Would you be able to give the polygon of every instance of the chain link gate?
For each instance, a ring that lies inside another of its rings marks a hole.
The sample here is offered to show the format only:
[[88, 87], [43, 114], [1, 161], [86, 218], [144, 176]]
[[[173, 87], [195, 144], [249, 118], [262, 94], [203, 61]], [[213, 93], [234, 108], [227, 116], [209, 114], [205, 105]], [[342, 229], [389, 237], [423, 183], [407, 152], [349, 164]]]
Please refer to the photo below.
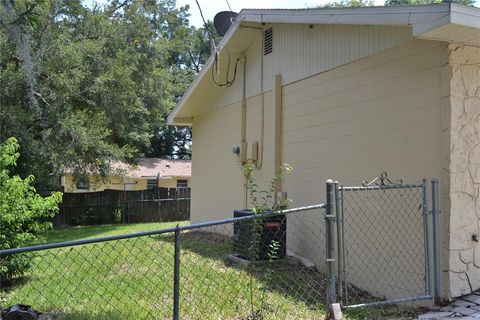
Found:
[[[327, 200], [325, 217], [326, 223], [326, 252], [329, 304], [339, 301], [344, 308], [368, 307], [414, 301], [432, 299], [431, 260], [433, 256], [434, 290], [435, 301], [439, 299], [440, 286], [439, 271], [438, 180], [432, 180], [432, 212], [429, 211], [427, 179], [417, 183], [391, 182], [385, 172], [369, 183], [364, 181], [361, 186], [344, 186], [336, 182], [327, 181]], [[430, 213], [432, 213], [434, 223], [430, 224]], [[433, 239], [433, 255], [429, 246]]]

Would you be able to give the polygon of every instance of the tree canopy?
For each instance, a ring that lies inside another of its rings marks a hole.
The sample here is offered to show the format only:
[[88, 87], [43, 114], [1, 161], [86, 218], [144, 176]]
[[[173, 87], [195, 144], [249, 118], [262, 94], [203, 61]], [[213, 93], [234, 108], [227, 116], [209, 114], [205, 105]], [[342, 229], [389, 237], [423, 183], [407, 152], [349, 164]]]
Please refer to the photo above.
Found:
[[145, 154], [160, 157], [189, 157], [190, 128], [166, 128], [165, 118], [209, 55], [209, 42], [204, 29], [196, 29], [188, 25], [188, 6], [176, 9], [174, 0], [149, 1], [145, 0], [113, 0], [104, 6], [87, 7], [79, 0], [64, 1], [60, 0], [0, 0], [1, 31], [0, 36], [0, 93], [0, 143], [13, 135], [23, 147], [17, 170], [20, 174], [35, 173], [41, 184], [56, 184], [55, 178], [66, 168], [81, 172], [107, 173], [112, 160], [132, 159]]

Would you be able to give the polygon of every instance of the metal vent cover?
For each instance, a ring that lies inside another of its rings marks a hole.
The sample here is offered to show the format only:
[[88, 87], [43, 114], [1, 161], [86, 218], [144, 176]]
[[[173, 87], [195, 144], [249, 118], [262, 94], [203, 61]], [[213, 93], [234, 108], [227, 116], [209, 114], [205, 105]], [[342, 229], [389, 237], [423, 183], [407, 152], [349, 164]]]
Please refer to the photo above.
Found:
[[272, 28], [271, 28], [264, 30], [264, 41], [263, 45], [264, 51], [264, 55], [268, 55], [268, 54], [272, 53], [273, 49], [273, 32]]

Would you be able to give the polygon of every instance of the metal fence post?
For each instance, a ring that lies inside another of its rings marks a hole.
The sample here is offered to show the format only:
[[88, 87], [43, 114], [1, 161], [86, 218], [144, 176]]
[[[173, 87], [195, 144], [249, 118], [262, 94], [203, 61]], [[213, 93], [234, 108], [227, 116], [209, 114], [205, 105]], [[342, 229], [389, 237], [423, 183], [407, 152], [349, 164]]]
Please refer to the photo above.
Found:
[[173, 313], [173, 320], [179, 320], [179, 310], [180, 288], [180, 234], [180, 230], [178, 224], [174, 234], [175, 235], [174, 248], [174, 280]]
[[439, 205], [439, 195], [438, 180], [434, 178], [431, 182], [432, 186], [432, 213], [433, 235], [433, 250], [434, 284], [434, 300], [435, 304], [439, 305], [442, 303], [441, 292], [441, 280], [440, 257], [440, 229], [439, 212], [440, 214]]
[[339, 300], [342, 301], [343, 299], [344, 270], [343, 247], [343, 209], [341, 199], [340, 191], [338, 185], [338, 181], [335, 181], [334, 187], [335, 189], [335, 213], [336, 217], [337, 239], [337, 260], [338, 258], [337, 266], [338, 270], [337, 271], [337, 292]]
[[429, 221], [428, 216], [429, 212], [428, 207], [428, 197], [427, 180], [423, 178], [422, 185], [422, 200], [423, 214], [424, 236], [424, 256], [425, 262], [424, 260], [425, 278], [425, 295], [432, 295], [431, 288], [431, 278], [430, 271], [431, 273], [430, 262], [430, 250]]
[[336, 286], [335, 263], [335, 218], [334, 206], [335, 202], [334, 188], [335, 188], [333, 180], [326, 180], [326, 190], [327, 196], [325, 216], [326, 228], [326, 266], [328, 287], [327, 296], [328, 306], [336, 302]]

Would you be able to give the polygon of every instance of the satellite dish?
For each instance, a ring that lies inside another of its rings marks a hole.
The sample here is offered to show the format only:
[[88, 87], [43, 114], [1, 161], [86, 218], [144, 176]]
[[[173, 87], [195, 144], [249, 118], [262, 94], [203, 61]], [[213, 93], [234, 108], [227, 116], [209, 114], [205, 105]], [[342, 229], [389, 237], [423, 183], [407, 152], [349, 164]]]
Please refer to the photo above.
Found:
[[224, 11], [217, 13], [214, 18], [214, 24], [215, 28], [219, 34], [220, 36], [224, 36], [225, 34], [233, 23], [235, 19], [238, 14], [234, 12], [230, 11]]

